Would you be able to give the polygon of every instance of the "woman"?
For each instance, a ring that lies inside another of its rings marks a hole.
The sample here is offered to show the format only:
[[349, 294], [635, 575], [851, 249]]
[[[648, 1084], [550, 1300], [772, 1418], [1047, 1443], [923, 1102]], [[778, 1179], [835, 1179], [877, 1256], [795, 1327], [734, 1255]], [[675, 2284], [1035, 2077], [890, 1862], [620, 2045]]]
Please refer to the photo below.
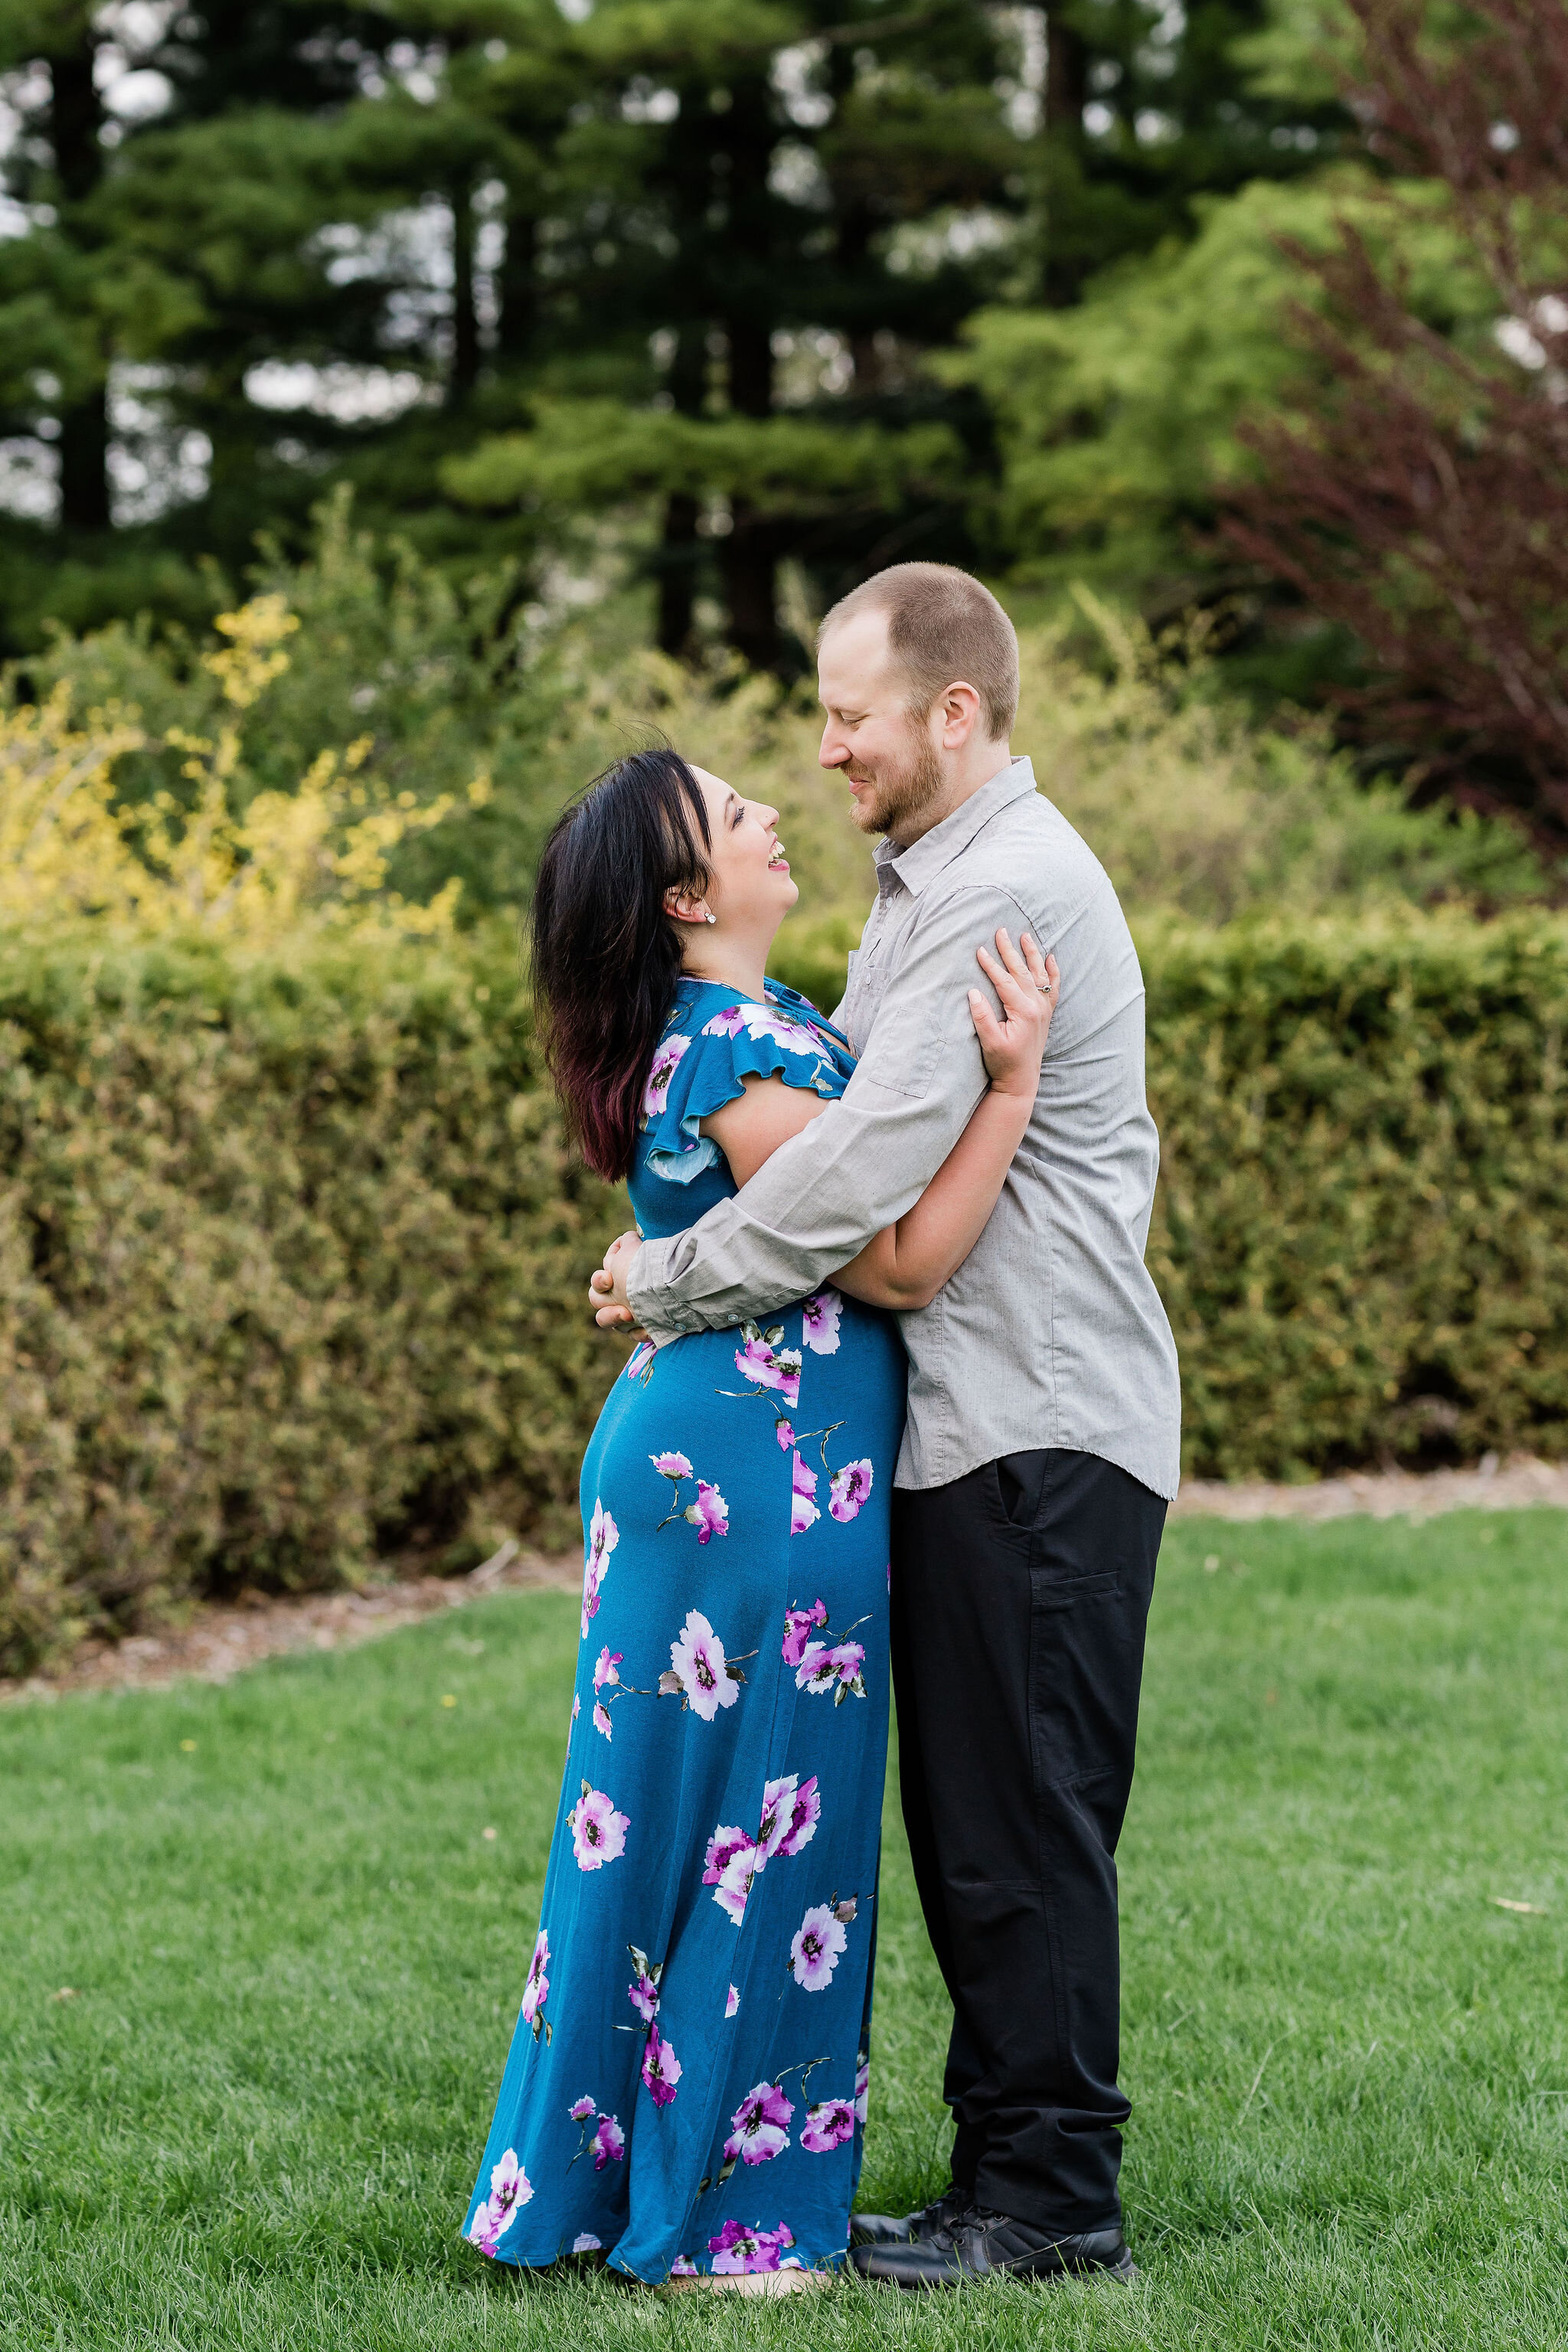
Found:
[[[888, 1705], [888, 1508], [904, 1411], [904, 1359], [889, 1307], [925, 1303], [969, 1252], [994, 1202], [1035, 1098], [1056, 972], [997, 934], [1004, 961], [980, 951], [1006, 1017], [971, 992], [991, 1088], [921, 1201], [816, 1296], [767, 1322], [637, 1349], [610, 1393], [586, 1455], [581, 1490], [586, 1540], [579, 1663], [565, 1777], [533, 1958], [465, 2235], [487, 2254], [526, 2267], [595, 2252], [637, 2280], [702, 2279], [763, 2292], [798, 2283], [842, 2254], [860, 2160]], [[534, 905], [534, 988], [552, 1072], [584, 1156], [605, 1178], [626, 1177], [641, 1232], [669, 1234], [689, 1225], [847, 1087], [854, 1062], [846, 1043], [802, 997], [763, 977], [767, 952], [797, 891], [774, 829], [776, 814], [662, 750], [623, 759], [556, 824], [542, 861]]]

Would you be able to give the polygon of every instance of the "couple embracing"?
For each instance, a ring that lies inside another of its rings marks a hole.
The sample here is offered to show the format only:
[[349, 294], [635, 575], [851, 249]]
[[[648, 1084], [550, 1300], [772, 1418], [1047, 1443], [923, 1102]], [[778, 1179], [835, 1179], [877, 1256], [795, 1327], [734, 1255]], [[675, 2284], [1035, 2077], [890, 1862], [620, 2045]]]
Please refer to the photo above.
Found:
[[[465, 2234], [487, 2254], [525, 2267], [590, 2254], [637, 2280], [777, 2293], [849, 2260], [866, 2278], [917, 2288], [991, 2273], [1132, 2275], [1121, 2226], [1117, 1843], [1131, 1785], [1144, 1631], [1166, 1503], [1178, 1483], [1175, 1349], [1143, 1258], [1158, 1155], [1143, 1091], [1142, 979], [1106, 874], [1009, 749], [1017, 694], [1017, 640], [998, 603], [965, 572], [912, 562], [876, 574], [830, 612], [821, 632], [822, 765], [846, 775], [860, 829], [876, 835], [877, 898], [833, 1021], [763, 971], [795, 892], [770, 808], [664, 750], [625, 758], [560, 820], [542, 862], [534, 910], [535, 989], [556, 1085], [589, 1164], [628, 1183], [637, 1223], [594, 1279], [597, 1316], [646, 1332], [605, 1403], [582, 1473], [586, 1558], [567, 1764], [534, 1954]], [[852, 2214], [867, 2115], [880, 1814], [890, 1686], [898, 1700], [902, 1803], [925, 1921], [954, 2010], [943, 2093], [955, 2121], [950, 2189], [919, 2215]]]

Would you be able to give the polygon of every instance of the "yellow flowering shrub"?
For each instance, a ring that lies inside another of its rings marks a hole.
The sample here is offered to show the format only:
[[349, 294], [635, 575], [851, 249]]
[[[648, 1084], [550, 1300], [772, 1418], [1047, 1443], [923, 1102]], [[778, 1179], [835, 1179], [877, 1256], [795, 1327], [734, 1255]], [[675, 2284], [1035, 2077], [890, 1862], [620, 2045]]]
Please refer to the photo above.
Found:
[[[234, 788], [241, 747], [237, 718], [258, 703], [289, 666], [289, 641], [300, 625], [279, 594], [264, 594], [216, 620], [226, 644], [201, 657], [233, 716], [207, 736], [165, 727], [157, 741], [178, 754], [187, 798], [162, 790], [150, 801], [122, 803], [116, 795], [116, 764], [151, 741], [136, 710], [111, 704], [75, 718], [70, 686], [62, 682], [40, 703], [0, 710], [0, 923], [26, 930], [86, 916], [162, 933], [174, 928], [254, 946], [276, 941], [310, 922], [329, 929], [429, 936], [451, 930], [461, 884], [451, 880], [417, 905], [387, 889], [388, 862], [402, 842], [439, 826], [458, 803], [450, 792], [423, 802], [408, 788], [395, 792], [374, 774], [373, 735], [319, 753], [294, 791], [262, 790], [239, 808]], [[468, 786], [468, 805], [482, 807], [490, 788], [482, 772]]]

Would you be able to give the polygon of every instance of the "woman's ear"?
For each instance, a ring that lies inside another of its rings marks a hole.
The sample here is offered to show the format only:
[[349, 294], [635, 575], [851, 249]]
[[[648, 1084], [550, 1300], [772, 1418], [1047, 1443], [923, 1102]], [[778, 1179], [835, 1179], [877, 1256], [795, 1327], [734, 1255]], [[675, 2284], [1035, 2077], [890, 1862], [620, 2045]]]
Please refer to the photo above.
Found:
[[714, 921], [704, 898], [687, 892], [672, 888], [665, 894], [664, 905], [666, 913], [676, 920], [695, 924]]

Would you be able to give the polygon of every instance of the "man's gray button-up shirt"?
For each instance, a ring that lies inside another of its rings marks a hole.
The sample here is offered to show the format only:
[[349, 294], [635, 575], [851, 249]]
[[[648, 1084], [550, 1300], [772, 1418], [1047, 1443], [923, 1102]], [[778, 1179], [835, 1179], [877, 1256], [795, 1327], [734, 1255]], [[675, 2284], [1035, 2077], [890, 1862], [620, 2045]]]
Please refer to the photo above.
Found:
[[999, 1200], [973, 1252], [930, 1306], [900, 1317], [910, 1364], [909, 1418], [895, 1483], [910, 1489], [941, 1486], [1004, 1454], [1047, 1447], [1084, 1451], [1114, 1463], [1165, 1498], [1178, 1488], [1180, 1403], [1175, 1344], [1144, 1258], [1158, 1160], [1158, 1138], [1144, 1098], [1142, 981], [1134, 946], [1110, 882], [1086, 844], [1037, 788], [1030, 762], [1018, 759], [908, 849], [884, 841], [876, 853], [879, 891], [836, 1018], [860, 1058], [846, 1095], [773, 1154], [744, 1188], [683, 1234], [642, 1245], [628, 1289], [636, 1315], [657, 1339], [766, 1316], [809, 1294], [912, 1204], [955, 1143], [987, 1084], [965, 992], [980, 978], [973, 953], [1000, 927], [1030, 932], [1060, 962], [1061, 986], [1034, 1113]]

